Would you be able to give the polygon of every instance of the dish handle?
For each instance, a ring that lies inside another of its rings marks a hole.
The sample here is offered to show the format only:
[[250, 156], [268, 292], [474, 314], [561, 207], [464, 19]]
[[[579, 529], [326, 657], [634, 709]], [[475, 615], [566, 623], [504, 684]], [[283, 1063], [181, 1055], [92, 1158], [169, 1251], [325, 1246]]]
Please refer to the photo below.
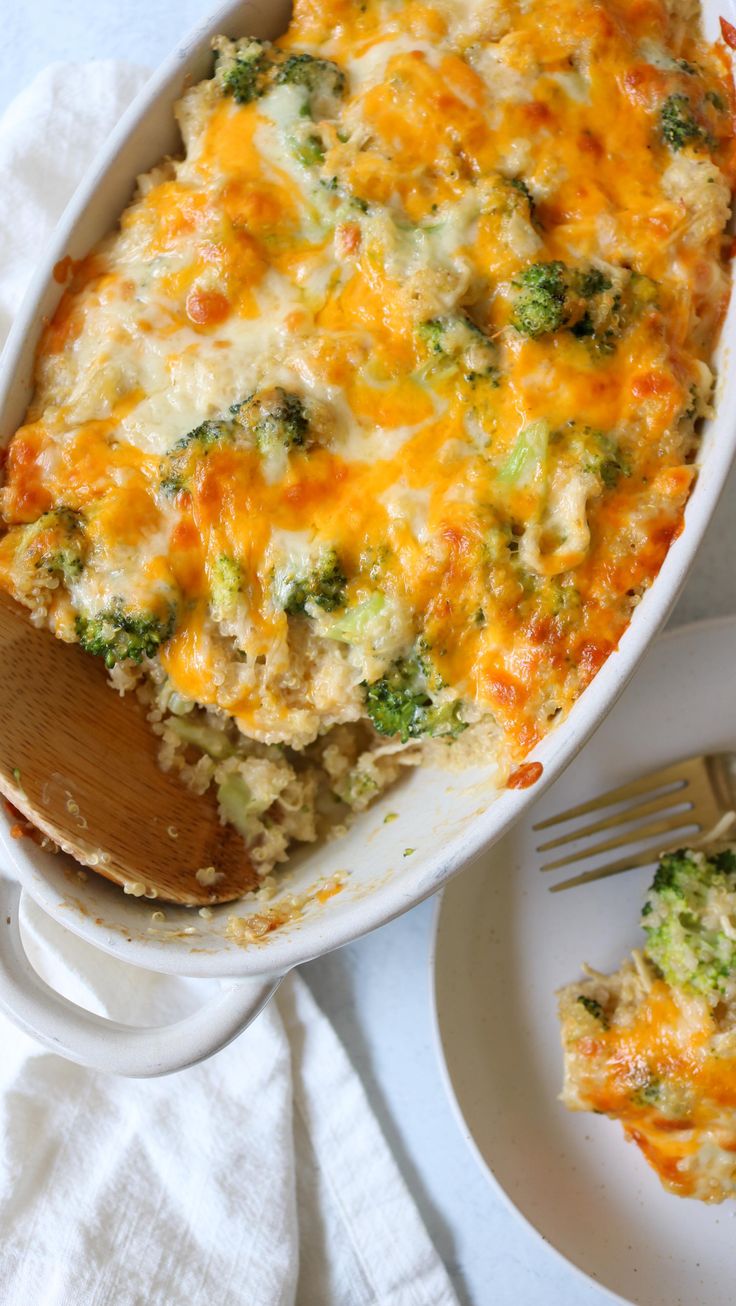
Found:
[[18, 1027], [57, 1054], [75, 1063], [107, 1073], [136, 1078], [163, 1076], [201, 1062], [226, 1046], [254, 1020], [275, 992], [283, 976], [223, 983], [223, 992], [190, 1015], [168, 1025], [153, 1027], [131, 1027], [88, 1011], [55, 992], [37, 974], [25, 953], [19, 926], [22, 891], [18, 885], [0, 877], [0, 1008]]

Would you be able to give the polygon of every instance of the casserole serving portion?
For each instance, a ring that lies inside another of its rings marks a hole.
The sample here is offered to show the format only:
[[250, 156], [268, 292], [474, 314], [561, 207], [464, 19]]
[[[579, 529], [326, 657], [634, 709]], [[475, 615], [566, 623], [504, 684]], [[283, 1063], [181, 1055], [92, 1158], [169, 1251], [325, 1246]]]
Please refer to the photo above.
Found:
[[104, 658], [116, 689], [138, 689], [161, 742], [161, 761], [199, 792], [215, 783], [222, 817], [241, 831], [257, 879], [285, 858], [292, 840], [310, 841], [369, 803], [406, 765], [496, 762], [498, 784], [535, 778], [517, 767], [552, 724], [562, 718], [613, 649], [678, 531], [693, 478], [698, 420], [710, 412], [711, 352], [729, 291], [725, 267], [733, 160], [731, 80], [723, 53], [703, 45], [692, 5], [632, 2], [468, 5], [304, 0], [281, 41], [216, 38], [214, 76], [185, 92], [178, 111], [185, 150], [144, 177], [117, 231], [80, 263], [57, 266], [68, 288], [40, 343], [32, 408], [9, 446], [3, 479], [0, 582], [56, 634]]
[[570, 1110], [589, 1110], [620, 1120], [626, 1137], [636, 1143], [669, 1192], [714, 1203], [736, 1196], [736, 1030], [733, 1011], [736, 998], [736, 848], [722, 843], [663, 854], [640, 917], [647, 943], [610, 976], [588, 969], [588, 978], [564, 988], [558, 997], [566, 1071], [562, 1100]]

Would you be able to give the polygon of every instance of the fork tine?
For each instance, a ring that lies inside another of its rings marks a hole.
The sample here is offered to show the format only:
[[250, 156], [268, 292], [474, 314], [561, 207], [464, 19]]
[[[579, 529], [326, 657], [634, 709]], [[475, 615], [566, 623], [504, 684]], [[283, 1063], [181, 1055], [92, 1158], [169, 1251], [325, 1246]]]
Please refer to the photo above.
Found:
[[666, 818], [603, 841], [540, 866], [541, 872], [555, 869], [611, 851], [637, 843], [643, 840], [658, 837], [662, 835], [671, 836], [669, 842], [678, 837], [680, 832], [684, 835], [686, 831], [699, 830], [703, 827], [691, 809], [672, 817]]
[[654, 866], [662, 853], [672, 849], [675, 845], [669, 845], [664, 850], [659, 844], [655, 844], [650, 849], [632, 857], [623, 858], [600, 868], [585, 872], [553, 885], [549, 886], [549, 891], [555, 893], [587, 883], [606, 878], [640, 867], [649, 865]]
[[[623, 809], [545, 843], [538, 851], [586, 841], [587, 845], [541, 867], [542, 872], [557, 869], [576, 863], [598, 859], [600, 864], [550, 887], [552, 893], [609, 877], [634, 868], [655, 865], [662, 853], [684, 845], [692, 837], [712, 828], [735, 801], [729, 773], [724, 783], [716, 784], [712, 768], [721, 761], [720, 755], [691, 757], [619, 788], [539, 824], [534, 828], [541, 829], [615, 803], [625, 803]], [[601, 854], [628, 848], [628, 852], [617, 860], [601, 863]], [[611, 830], [613, 836], [591, 845], [588, 837]], [[651, 815], [660, 819], [648, 820]]]
[[623, 786], [607, 791], [593, 799], [573, 807], [537, 823], [533, 826], [534, 830], [542, 830], [564, 822], [650, 792], [654, 793], [667, 785], [682, 784], [685, 779], [683, 772], [691, 763], [703, 761], [698, 758], [689, 758], [660, 770], [649, 774]]
[[[612, 829], [659, 812], [681, 807], [685, 810], [693, 806], [692, 801], [687, 799], [686, 790], [689, 782], [685, 781], [678, 789], [672, 790], [650, 801], [645, 801], [647, 795], [642, 795], [642, 800], [634, 803], [613, 815], [584, 826], [577, 826], [565, 834], [540, 844], [536, 850], [541, 853], [581, 839], [608, 829]], [[636, 830], [632, 829], [629, 836], [632, 841], [636, 838]]]
[[648, 852], [638, 854], [638, 857], [622, 857], [619, 862], [609, 862], [608, 866], [599, 867], [597, 871], [583, 871], [581, 875], [574, 875], [568, 880], [561, 880], [560, 884], [549, 884], [549, 893], [561, 893], [562, 889], [572, 889], [577, 888], [579, 884], [589, 884], [594, 880], [607, 880], [609, 875], [620, 875], [625, 871], [632, 871], [638, 866], [656, 866], [661, 854], [668, 850], [660, 848], [659, 844], [655, 844]]

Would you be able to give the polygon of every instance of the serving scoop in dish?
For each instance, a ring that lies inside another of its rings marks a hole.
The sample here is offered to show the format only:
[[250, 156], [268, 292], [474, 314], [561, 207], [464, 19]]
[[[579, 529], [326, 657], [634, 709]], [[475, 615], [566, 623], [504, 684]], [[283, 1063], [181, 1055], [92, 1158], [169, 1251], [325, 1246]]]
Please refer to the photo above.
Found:
[[0, 591], [0, 792], [31, 824], [79, 861], [137, 896], [195, 906], [235, 900], [259, 883], [241, 838], [232, 826], [221, 825], [213, 794], [196, 795], [157, 765], [157, 741], [135, 696], [112, 693], [102, 665], [74, 645], [64, 643], [30, 624], [28, 612]]

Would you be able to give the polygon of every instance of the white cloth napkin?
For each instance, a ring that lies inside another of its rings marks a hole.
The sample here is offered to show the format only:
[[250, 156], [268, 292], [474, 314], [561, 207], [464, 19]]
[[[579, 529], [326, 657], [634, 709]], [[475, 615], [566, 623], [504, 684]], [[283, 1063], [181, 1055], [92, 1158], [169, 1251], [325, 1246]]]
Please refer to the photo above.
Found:
[[[44, 1051], [0, 1016], [0, 1301], [6, 1306], [328, 1306], [456, 1306], [457, 1299], [339, 1041], [302, 980], [292, 975], [249, 1031], [208, 1063], [159, 1081], [120, 1081], [80, 1068]], [[13, 104], [0, 122], [0, 248], [5, 256], [0, 275], [0, 343], [51, 228], [93, 153], [145, 78], [145, 71], [113, 62], [50, 66]], [[127, 1023], [158, 1024], [207, 999], [212, 985], [150, 975], [97, 953], [30, 906], [27, 946], [35, 965], [49, 982], [82, 1005]]]

